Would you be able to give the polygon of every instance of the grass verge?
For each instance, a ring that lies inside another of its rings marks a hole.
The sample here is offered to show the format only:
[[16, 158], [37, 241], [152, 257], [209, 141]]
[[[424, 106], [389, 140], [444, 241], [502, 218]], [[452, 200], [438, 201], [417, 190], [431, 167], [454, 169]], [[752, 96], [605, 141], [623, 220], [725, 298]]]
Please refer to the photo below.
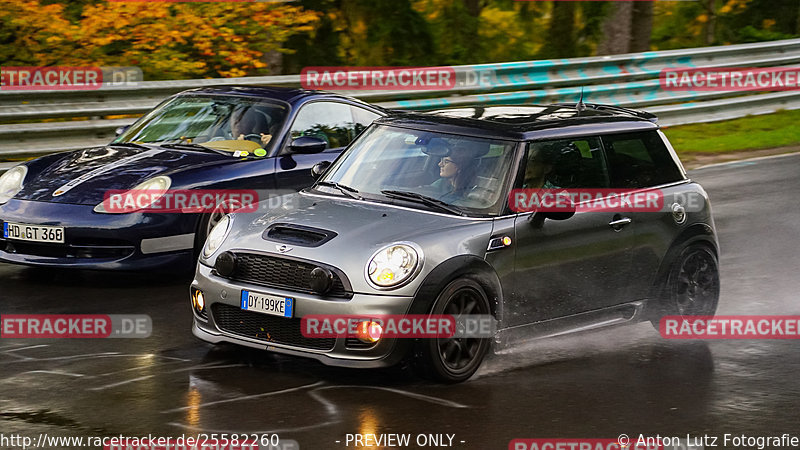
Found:
[[800, 145], [800, 110], [792, 110], [757, 116], [749, 116], [727, 121], [666, 127], [663, 129], [673, 146], [679, 154], [690, 153], [719, 153], [796, 146]]

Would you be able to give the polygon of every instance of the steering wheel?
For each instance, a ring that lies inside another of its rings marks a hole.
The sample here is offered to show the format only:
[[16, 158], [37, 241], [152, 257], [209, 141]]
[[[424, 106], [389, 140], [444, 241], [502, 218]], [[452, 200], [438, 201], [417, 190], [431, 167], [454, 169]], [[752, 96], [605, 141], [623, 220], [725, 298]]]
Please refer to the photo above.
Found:
[[248, 134], [244, 135], [244, 140], [249, 140], [260, 144], [261, 142], [261, 135], [256, 133], [250, 133], [252, 134]]

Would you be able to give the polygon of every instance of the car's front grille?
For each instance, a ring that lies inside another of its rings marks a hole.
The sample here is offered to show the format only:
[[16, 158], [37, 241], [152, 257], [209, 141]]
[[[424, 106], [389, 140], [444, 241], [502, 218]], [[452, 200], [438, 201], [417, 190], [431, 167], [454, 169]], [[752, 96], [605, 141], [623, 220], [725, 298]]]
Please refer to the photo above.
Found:
[[[269, 287], [273, 287], [312, 294], [316, 294], [311, 287], [311, 271], [319, 265], [290, 259], [250, 253], [236, 253], [236, 268], [234, 274], [229, 278], [236, 280]], [[326, 296], [342, 298], [352, 298], [352, 293], [347, 290], [340, 275], [333, 271], [333, 284]]]
[[215, 302], [212, 306], [212, 312], [215, 323], [222, 331], [263, 341], [267, 343], [275, 343], [311, 349], [328, 351], [333, 349], [335, 342], [335, 338], [306, 338], [301, 333], [301, 319], [291, 319], [243, 310], [238, 307]]

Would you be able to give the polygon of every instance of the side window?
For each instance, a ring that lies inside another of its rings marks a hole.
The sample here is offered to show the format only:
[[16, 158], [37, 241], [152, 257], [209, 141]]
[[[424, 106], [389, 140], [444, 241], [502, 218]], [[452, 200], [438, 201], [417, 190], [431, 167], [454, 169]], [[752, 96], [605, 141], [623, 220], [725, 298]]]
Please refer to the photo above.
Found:
[[553, 141], [546, 141], [529, 143], [526, 156], [525, 173], [522, 187], [527, 189], [550, 188], [603, 188], [608, 187], [608, 177], [605, 163], [598, 138], [592, 138], [565, 139]]
[[378, 116], [365, 110], [342, 103], [332, 102], [314, 102], [305, 105], [298, 113], [290, 131], [292, 139], [302, 136], [309, 136], [321, 138], [328, 143], [328, 148], [336, 148], [346, 146]]
[[615, 188], [637, 188], [648, 187], [682, 180], [683, 176], [670, 155], [663, 141], [656, 131], [640, 133], [629, 133], [602, 137], [609, 164], [611, 179], [611, 186]]
[[353, 123], [353, 139], [357, 136], [365, 129], [375, 120], [380, 117], [380, 115], [359, 107], [350, 106], [352, 111]]

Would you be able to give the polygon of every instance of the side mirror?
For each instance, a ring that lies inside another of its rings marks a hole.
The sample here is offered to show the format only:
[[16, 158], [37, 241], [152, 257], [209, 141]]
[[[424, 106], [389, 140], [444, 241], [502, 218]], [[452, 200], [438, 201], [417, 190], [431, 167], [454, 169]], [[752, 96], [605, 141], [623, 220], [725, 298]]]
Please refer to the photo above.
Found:
[[125, 126], [121, 126], [115, 129], [115, 136], [117, 136], [117, 137], [121, 135], [130, 128], [131, 125], [127, 125]]
[[306, 154], [318, 153], [324, 150], [327, 146], [327, 142], [320, 138], [308, 136], [302, 136], [293, 140], [290, 145], [291, 152]]
[[327, 170], [330, 167], [331, 163], [330, 161], [323, 161], [316, 164], [311, 168], [311, 172], [314, 179], [319, 179]]

